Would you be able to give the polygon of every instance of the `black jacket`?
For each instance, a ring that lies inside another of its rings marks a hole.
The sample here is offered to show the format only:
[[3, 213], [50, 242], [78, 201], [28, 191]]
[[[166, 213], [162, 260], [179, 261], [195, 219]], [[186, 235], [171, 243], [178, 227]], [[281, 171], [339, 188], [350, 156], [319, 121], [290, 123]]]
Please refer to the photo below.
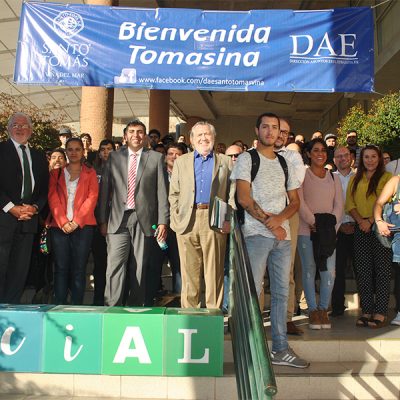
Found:
[[327, 271], [327, 260], [333, 253], [336, 247], [336, 231], [335, 227], [336, 223], [336, 218], [333, 214], [325, 213], [320, 214], [315, 214], [315, 218], [316, 232], [311, 232], [310, 238], [313, 244], [313, 252], [315, 261], [317, 268], [321, 271]]

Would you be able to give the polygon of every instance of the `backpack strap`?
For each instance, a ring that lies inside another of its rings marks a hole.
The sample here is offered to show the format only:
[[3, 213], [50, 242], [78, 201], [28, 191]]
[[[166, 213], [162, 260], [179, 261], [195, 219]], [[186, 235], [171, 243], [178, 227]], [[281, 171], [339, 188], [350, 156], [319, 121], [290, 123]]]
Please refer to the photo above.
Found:
[[285, 177], [285, 188], [287, 192], [288, 186], [288, 180], [289, 176], [288, 167], [286, 160], [283, 156], [278, 153], [276, 153], [277, 156], [280, 164], [283, 170]]
[[256, 149], [252, 149], [248, 150], [249, 155], [250, 153], [251, 159], [251, 182], [253, 182], [258, 172], [260, 165], [260, 158], [258, 153]]

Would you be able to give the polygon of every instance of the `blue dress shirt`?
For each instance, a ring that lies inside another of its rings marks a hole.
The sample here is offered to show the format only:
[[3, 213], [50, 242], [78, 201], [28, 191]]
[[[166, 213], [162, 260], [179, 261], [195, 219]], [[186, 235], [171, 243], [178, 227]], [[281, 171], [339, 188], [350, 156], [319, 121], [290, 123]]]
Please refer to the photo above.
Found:
[[194, 162], [195, 184], [195, 204], [204, 203], [202, 204], [207, 204], [210, 202], [210, 198], [212, 178], [214, 163], [214, 156], [212, 151], [206, 156], [201, 156], [196, 150], [194, 153]]

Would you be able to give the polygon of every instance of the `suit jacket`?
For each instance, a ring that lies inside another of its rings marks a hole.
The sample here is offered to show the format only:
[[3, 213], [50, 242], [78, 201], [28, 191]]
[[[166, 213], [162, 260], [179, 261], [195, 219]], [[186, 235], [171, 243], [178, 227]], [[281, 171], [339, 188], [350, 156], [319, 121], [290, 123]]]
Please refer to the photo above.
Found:
[[[10, 202], [20, 206], [22, 203], [21, 195], [23, 183], [23, 173], [21, 163], [16, 149], [11, 139], [8, 140], [0, 143], [0, 224], [8, 224], [12, 221], [18, 221], [9, 213], [4, 213], [3, 208]], [[35, 180], [34, 191], [33, 189], [31, 204], [36, 204], [40, 212], [47, 203], [48, 179], [49, 179], [48, 164], [44, 153], [30, 147], [30, 151], [32, 162], [32, 172]], [[38, 215], [34, 215], [30, 220], [21, 222], [23, 223], [22, 231], [28, 233], [33, 233], [37, 232], [38, 224]]]
[[[194, 156], [194, 151], [180, 157], [175, 160], [170, 183], [169, 196], [171, 219], [171, 227], [177, 234], [183, 234], [187, 229], [194, 209], [195, 195]], [[217, 196], [235, 208], [234, 201], [235, 184], [230, 182], [230, 178], [232, 167], [232, 161], [228, 156], [214, 153], [214, 164], [209, 205], [209, 221], [211, 229], [211, 217], [215, 196]]]
[[[82, 169], [80, 175], [75, 195], [74, 201], [73, 220], [82, 228], [86, 225], [97, 225], [94, 213], [97, 201], [99, 191], [98, 186], [97, 175], [95, 169], [82, 165]], [[67, 205], [68, 197], [64, 171], [64, 167], [62, 170], [58, 169], [51, 171], [50, 176], [48, 199], [52, 218], [50, 222], [50, 226], [62, 228], [69, 221], [67, 217]]]
[[[169, 224], [169, 208], [167, 190], [167, 174], [163, 155], [157, 152], [143, 148], [137, 172], [135, 192], [135, 208], [139, 224], [145, 236], [152, 236], [154, 232], [152, 225]], [[127, 197], [129, 151], [126, 147], [116, 152], [111, 152], [109, 158], [104, 166], [100, 186], [100, 194], [99, 198], [98, 215], [99, 223], [108, 223], [107, 233], [115, 233], [121, 224], [125, 209]]]

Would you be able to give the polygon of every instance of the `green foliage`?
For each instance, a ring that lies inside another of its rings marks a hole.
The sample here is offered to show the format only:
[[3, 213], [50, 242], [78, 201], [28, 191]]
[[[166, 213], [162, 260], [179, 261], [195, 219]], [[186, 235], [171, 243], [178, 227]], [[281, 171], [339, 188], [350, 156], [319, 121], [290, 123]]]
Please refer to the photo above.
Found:
[[356, 105], [350, 109], [344, 118], [340, 121], [338, 130], [339, 140], [342, 144], [346, 142], [346, 134], [348, 130], [356, 130], [358, 133], [358, 144], [363, 145], [370, 143], [376, 144], [386, 149], [396, 149], [396, 142], [400, 135], [400, 92], [395, 92], [387, 95], [378, 100], [374, 101], [368, 113], [365, 113], [360, 105]]
[[61, 123], [62, 117], [61, 113], [55, 110], [43, 111], [32, 105], [26, 105], [22, 103], [18, 97], [14, 97], [4, 93], [0, 93], [0, 141], [8, 139], [7, 126], [9, 118], [16, 112], [23, 112], [31, 117], [33, 125], [33, 134], [29, 142], [34, 147], [40, 149], [51, 149], [59, 146], [58, 133], [57, 127]]

